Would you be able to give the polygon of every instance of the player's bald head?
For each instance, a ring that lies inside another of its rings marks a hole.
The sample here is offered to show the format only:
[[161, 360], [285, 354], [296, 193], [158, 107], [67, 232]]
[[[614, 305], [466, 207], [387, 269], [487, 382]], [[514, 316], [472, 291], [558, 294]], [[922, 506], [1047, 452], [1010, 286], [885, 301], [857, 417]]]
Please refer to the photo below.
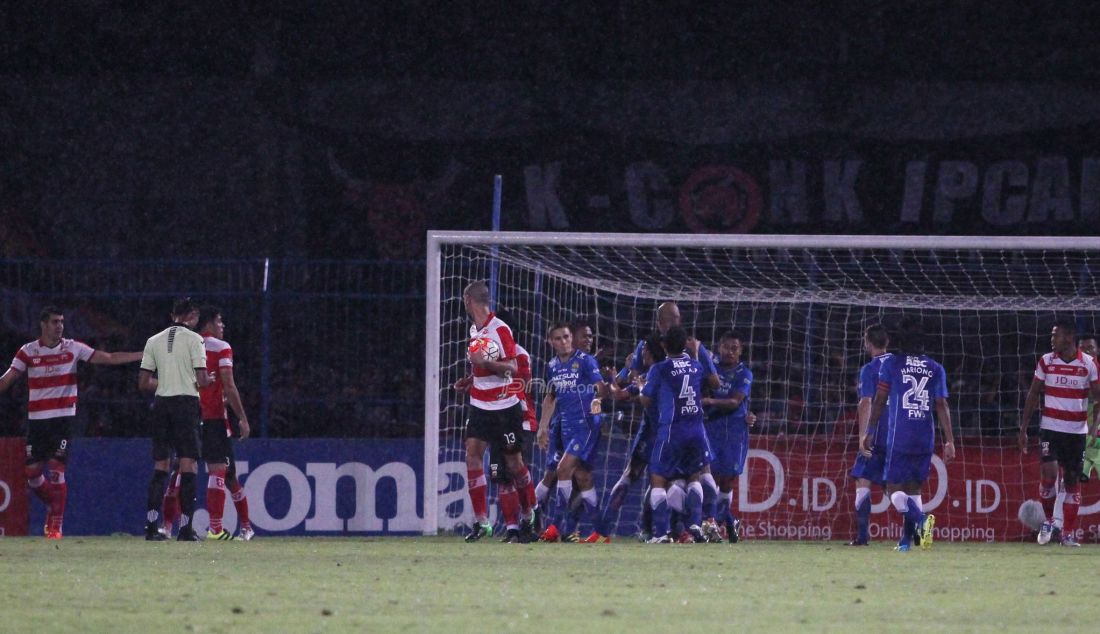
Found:
[[469, 283], [463, 292], [463, 296], [476, 304], [487, 306], [490, 302], [489, 290], [487, 284], [481, 280]]
[[657, 320], [658, 330], [663, 333], [667, 332], [670, 328], [681, 325], [681, 317], [679, 309], [675, 302], [670, 301], [661, 304], [657, 309]]

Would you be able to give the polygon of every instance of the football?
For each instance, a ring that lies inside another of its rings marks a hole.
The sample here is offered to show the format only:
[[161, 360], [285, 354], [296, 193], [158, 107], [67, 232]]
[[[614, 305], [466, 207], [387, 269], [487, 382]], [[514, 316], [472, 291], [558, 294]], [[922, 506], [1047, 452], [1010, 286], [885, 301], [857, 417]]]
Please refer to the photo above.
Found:
[[478, 338], [471, 341], [469, 348], [469, 352], [471, 356], [477, 354], [483, 354], [489, 361], [496, 361], [500, 359], [500, 349], [498, 345], [494, 340], [487, 338]]
[[1038, 531], [1045, 520], [1045, 514], [1042, 505], [1039, 501], [1031, 499], [1022, 503], [1018, 512], [1018, 518], [1023, 525], [1033, 531]]

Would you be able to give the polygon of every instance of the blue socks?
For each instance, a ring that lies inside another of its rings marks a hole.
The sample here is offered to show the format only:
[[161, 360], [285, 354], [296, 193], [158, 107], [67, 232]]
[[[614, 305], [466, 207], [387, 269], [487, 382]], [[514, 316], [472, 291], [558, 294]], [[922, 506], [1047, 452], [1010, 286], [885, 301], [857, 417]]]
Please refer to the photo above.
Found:
[[872, 504], [869, 494], [856, 506], [856, 514], [858, 530], [858, 540], [861, 542], [869, 542], [869, 528], [871, 508]]

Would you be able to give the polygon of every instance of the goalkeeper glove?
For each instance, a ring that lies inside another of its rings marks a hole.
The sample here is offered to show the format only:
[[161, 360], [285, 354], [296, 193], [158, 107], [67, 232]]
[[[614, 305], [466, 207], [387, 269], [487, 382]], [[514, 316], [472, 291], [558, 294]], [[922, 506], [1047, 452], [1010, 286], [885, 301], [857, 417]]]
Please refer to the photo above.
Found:
[[1087, 440], [1084, 455], [1084, 459], [1082, 469], [1082, 480], [1087, 482], [1093, 470], [1100, 466], [1100, 438], [1091, 435]]

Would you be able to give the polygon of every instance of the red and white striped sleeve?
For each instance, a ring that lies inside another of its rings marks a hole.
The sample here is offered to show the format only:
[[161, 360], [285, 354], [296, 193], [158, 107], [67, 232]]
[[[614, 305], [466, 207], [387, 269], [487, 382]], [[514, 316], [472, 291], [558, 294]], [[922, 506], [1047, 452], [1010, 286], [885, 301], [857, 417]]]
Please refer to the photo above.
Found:
[[501, 360], [515, 359], [517, 355], [516, 348], [516, 344], [509, 327], [501, 323], [496, 329], [496, 333], [501, 343], [502, 351]]
[[226, 343], [225, 348], [217, 352], [217, 366], [220, 368], [233, 367], [233, 352], [231, 347]]
[[20, 348], [13, 359], [10, 367], [20, 372], [26, 372], [28, 367], [31, 362], [29, 355], [25, 352], [24, 348]]
[[1035, 378], [1041, 381], [1045, 382], [1048, 368], [1044, 355], [1039, 358], [1034, 375]]
[[94, 355], [95, 349], [81, 341], [73, 340], [72, 343], [72, 348], [74, 356], [77, 361], [87, 361]]

